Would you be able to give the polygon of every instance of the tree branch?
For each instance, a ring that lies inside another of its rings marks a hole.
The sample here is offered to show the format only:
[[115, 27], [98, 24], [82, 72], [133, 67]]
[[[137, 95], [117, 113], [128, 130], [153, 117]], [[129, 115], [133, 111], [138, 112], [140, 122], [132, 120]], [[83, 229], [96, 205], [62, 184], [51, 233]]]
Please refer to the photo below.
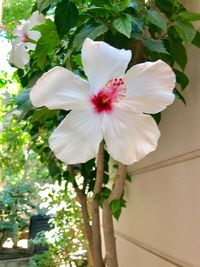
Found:
[[118, 174], [118, 178], [115, 183], [114, 186], [114, 187], [109, 197], [109, 201], [111, 204], [111, 201], [120, 199], [123, 193], [124, 189], [125, 182], [126, 180], [127, 166], [123, 164], [120, 163], [119, 166]]
[[99, 147], [99, 149], [97, 161], [97, 171], [95, 184], [93, 192], [92, 207], [92, 227], [93, 247], [93, 251], [94, 267], [104, 267], [103, 259], [102, 258], [101, 237], [100, 221], [99, 214], [99, 204], [96, 199], [97, 194], [101, 192], [103, 182], [104, 174], [104, 146], [103, 141], [102, 141]]
[[[75, 180], [74, 185], [74, 187], [78, 198], [79, 204], [80, 202], [81, 208], [82, 216], [84, 224], [84, 234], [88, 242], [89, 248], [89, 254], [92, 255], [93, 247], [92, 229], [90, 223], [90, 218], [88, 210], [87, 200], [87, 196], [85, 193], [86, 186], [84, 185], [83, 189], [79, 189], [78, 185], [77, 184]], [[68, 170], [70, 174], [74, 175], [73, 165], [68, 165]], [[93, 263], [93, 257], [92, 260], [92, 265]]]
[[120, 163], [118, 173], [118, 177], [113, 189], [108, 199], [104, 201], [103, 208], [103, 226], [104, 236], [106, 251], [106, 262], [108, 267], [118, 267], [116, 244], [114, 230], [113, 218], [112, 213], [110, 208], [110, 204], [113, 200], [117, 200], [121, 198], [124, 190], [124, 188], [126, 177], [127, 166]]
[[134, 65], [140, 63], [141, 61], [142, 56], [143, 52], [143, 48], [144, 46], [141, 40], [134, 40], [134, 41], [131, 46], [131, 50], [133, 53], [133, 57], [131, 61], [131, 65]]
[[87, 238], [89, 247], [89, 253], [92, 263], [89, 264], [94, 264], [93, 261], [92, 253], [93, 249], [93, 245], [92, 230], [91, 226], [89, 222], [90, 222], [90, 218], [88, 210], [87, 201], [87, 196], [83, 190], [81, 190], [77, 187], [75, 187], [76, 192], [78, 197], [79, 203], [81, 204], [81, 208], [82, 216], [84, 224], [84, 229], [85, 237]]

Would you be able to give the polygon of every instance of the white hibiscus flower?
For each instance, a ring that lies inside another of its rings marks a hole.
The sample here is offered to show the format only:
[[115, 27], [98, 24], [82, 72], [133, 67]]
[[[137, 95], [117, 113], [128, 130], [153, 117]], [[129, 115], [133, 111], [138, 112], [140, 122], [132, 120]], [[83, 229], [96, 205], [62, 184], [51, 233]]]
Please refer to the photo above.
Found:
[[148, 113], [157, 113], [173, 102], [175, 97], [172, 92], [175, 85], [175, 76], [171, 68], [161, 60], [139, 64], [132, 67], [125, 73], [125, 71], [131, 58], [131, 51], [117, 49], [104, 42], [93, 41], [87, 37], [82, 48], [82, 61], [85, 73], [88, 78], [88, 81], [82, 79], [70, 71], [62, 67], [56, 67], [45, 74], [41, 77], [33, 88], [30, 95], [31, 100], [34, 106], [39, 107], [45, 106], [51, 109], [55, 109], [72, 110], [54, 131], [49, 140], [50, 147], [54, 152], [57, 158], [69, 164], [83, 163], [97, 155], [100, 142], [104, 139], [108, 153], [116, 160], [124, 164], [128, 165], [141, 159], [146, 155], [156, 149], [160, 133], [158, 128], [153, 118]]
[[28, 20], [23, 20], [20, 25], [19, 24], [13, 32], [13, 33], [16, 37], [16, 38], [12, 44], [12, 48], [10, 58], [10, 60], [8, 60], [19, 68], [23, 68], [25, 65], [29, 63], [30, 57], [28, 51], [31, 50], [35, 50], [36, 48], [36, 44], [31, 42], [30, 40], [37, 42], [41, 36], [40, 32], [31, 29], [35, 26], [38, 25], [43, 24], [45, 20], [44, 16], [37, 11], [35, 11], [29, 18]]

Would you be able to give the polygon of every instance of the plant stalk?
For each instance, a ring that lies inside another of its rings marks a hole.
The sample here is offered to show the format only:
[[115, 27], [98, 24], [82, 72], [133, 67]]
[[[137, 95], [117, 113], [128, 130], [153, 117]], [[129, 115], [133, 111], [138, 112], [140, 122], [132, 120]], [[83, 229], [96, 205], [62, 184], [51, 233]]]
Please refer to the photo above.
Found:
[[[78, 200], [81, 206], [81, 209], [84, 226], [84, 234], [88, 242], [88, 252], [90, 264], [94, 265], [93, 262], [92, 252], [93, 250], [93, 244], [92, 231], [90, 223], [90, 216], [88, 210], [87, 200], [87, 196], [85, 192], [85, 186], [83, 189], [79, 189], [78, 185], [77, 184], [75, 180], [74, 185], [74, 186], [78, 199]], [[74, 175], [73, 165], [68, 165], [68, 170], [70, 174]]]
[[117, 200], [121, 198], [124, 190], [124, 188], [126, 177], [127, 166], [122, 164], [119, 165], [118, 177], [113, 189], [108, 199], [104, 201], [103, 208], [103, 228], [105, 244], [106, 252], [106, 263], [108, 267], [118, 267], [117, 251], [116, 247], [116, 243], [114, 231], [113, 217], [111, 212], [110, 205], [113, 200]]
[[93, 192], [92, 207], [92, 227], [93, 247], [93, 251], [94, 267], [104, 267], [104, 264], [102, 256], [102, 251], [101, 230], [100, 223], [99, 208], [99, 204], [96, 198], [97, 194], [101, 192], [103, 183], [104, 173], [104, 145], [103, 140], [100, 144], [98, 153], [97, 162], [97, 171], [95, 184]]

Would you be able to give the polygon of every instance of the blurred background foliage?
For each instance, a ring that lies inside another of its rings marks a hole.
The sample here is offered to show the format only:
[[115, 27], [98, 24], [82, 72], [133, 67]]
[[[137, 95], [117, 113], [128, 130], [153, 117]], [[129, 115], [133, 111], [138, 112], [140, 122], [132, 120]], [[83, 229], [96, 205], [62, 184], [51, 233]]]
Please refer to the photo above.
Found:
[[3, 21], [2, 19], [3, 24], [7, 26], [10, 29], [14, 29], [20, 20], [27, 19], [30, 15], [32, 11], [33, 6], [35, 2], [35, 0], [4, 0], [3, 3]]

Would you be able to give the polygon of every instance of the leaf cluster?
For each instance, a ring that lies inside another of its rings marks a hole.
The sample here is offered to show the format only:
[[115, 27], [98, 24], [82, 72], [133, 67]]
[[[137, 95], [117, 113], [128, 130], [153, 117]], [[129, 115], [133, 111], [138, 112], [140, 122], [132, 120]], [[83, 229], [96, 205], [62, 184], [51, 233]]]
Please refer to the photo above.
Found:
[[[118, 48], [130, 49], [133, 54], [129, 67], [137, 63], [161, 59], [170, 65], [174, 70], [176, 76], [177, 86], [174, 90], [176, 97], [186, 103], [182, 92], [188, 87], [189, 80], [184, 71], [187, 64], [187, 49], [188, 45], [193, 45], [200, 48], [200, 35], [192, 23], [200, 19], [200, 14], [190, 11], [182, 4], [180, 0], [153, 0], [149, 1], [137, 0], [64, 0], [37, 0], [33, 9], [33, 11], [37, 9], [47, 17], [45, 24], [39, 25], [35, 29], [41, 32], [41, 37], [38, 41], [36, 51], [32, 52], [30, 64], [22, 70], [18, 70], [18, 75], [21, 83], [24, 88], [16, 98], [16, 104], [22, 113], [20, 119], [25, 122], [28, 126], [26, 130], [31, 137], [32, 149], [40, 156], [40, 160], [48, 167], [50, 175], [56, 179], [61, 180], [63, 176], [68, 182], [75, 183], [74, 176], [68, 173], [65, 166], [59, 161], [55, 159], [55, 157], [48, 147], [48, 138], [53, 129], [58, 125], [67, 114], [66, 111], [55, 110], [51, 111], [46, 108], [42, 108], [35, 110], [32, 106], [29, 99], [29, 92], [31, 87], [42, 74], [57, 65], [65, 67], [85, 78], [81, 62], [81, 48], [86, 36], [95, 40], [102, 40]], [[93, 160], [84, 164], [75, 166], [75, 171], [83, 176], [85, 188], [87, 193], [93, 190], [95, 178], [95, 165]], [[117, 219], [120, 209], [125, 205], [124, 201], [120, 201], [111, 203], [112, 211]], [[104, 189], [99, 197], [100, 202], [108, 196], [108, 189]], [[157, 122], [160, 122], [161, 115], [157, 113], [154, 117]], [[105, 185], [108, 180], [108, 172], [105, 170]]]
[[2, 236], [6, 232], [10, 232], [12, 238], [15, 240], [19, 234], [19, 230], [20, 231], [27, 227], [29, 223], [29, 219], [32, 213], [36, 206], [33, 201], [34, 190], [32, 186], [29, 184], [19, 182], [18, 184], [10, 184], [5, 187], [0, 193], [0, 232]]
[[50, 231], [41, 232], [33, 241], [34, 243], [42, 245], [48, 245], [49, 250], [54, 260], [57, 264], [56, 266], [60, 265], [64, 263], [67, 264], [78, 261], [82, 261], [87, 257], [85, 256], [87, 244], [84, 240], [83, 229], [83, 221], [81, 217], [80, 210], [80, 205], [76, 198], [75, 191], [71, 183], [70, 185], [66, 180], [62, 180], [59, 185], [58, 181], [54, 184], [45, 184], [40, 190], [39, 194], [41, 198], [40, 208], [45, 210], [50, 217], [49, 223], [51, 227]]

